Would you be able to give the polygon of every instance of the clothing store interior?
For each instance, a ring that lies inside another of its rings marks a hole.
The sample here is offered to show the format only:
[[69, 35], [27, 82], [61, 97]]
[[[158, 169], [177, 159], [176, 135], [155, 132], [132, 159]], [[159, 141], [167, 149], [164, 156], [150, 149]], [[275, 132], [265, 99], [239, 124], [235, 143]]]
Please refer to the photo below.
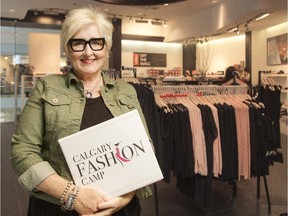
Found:
[[[287, 216], [287, 159], [288, 91], [287, 0], [203, 0], [113, 1], [81, 0], [63, 0], [59, 1], [45, 0], [1, 0], [1, 110], [0, 114], [1, 130], [1, 216], [14, 216], [27, 215], [27, 211], [30, 193], [20, 185], [10, 163], [11, 138], [22, 110], [39, 78], [53, 74], [65, 74], [70, 67], [60, 44], [61, 25], [69, 10], [87, 5], [99, 7], [107, 13], [114, 27], [113, 43], [108, 62], [104, 65], [103, 72], [114, 79], [121, 79], [130, 84], [135, 88], [147, 125], [158, 163], [164, 178], [149, 185], [153, 193], [151, 197], [140, 200], [142, 210], [140, 216], [267, 216]], [[232, 76], [227, 80], [228, 70], [232, 66]]]

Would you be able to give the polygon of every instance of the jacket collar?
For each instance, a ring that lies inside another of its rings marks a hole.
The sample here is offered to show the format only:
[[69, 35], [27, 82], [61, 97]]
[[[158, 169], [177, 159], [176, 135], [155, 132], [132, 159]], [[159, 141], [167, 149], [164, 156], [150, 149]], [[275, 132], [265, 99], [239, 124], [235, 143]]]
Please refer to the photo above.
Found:
[[[81, 80], [78, 80], [73, 71], [73, 69], [70, 70], [65, 74], [66, 84], [69, 89], [71, 85], [72, 84], [76, 84]], [[108, 88], [114, 86], [117, 82], [118, 81], [114, 79], [109, 77], [106, 73], [102, 71], [101, 74], [103, 78], [105, 88]]]

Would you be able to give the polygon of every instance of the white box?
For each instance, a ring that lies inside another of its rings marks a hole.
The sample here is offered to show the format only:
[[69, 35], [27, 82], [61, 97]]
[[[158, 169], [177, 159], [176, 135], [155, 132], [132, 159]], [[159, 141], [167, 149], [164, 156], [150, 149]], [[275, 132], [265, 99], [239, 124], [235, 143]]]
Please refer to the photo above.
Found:
[[152, 147], [140, 117], [137, 110], [134, 110], [114, 118], [102, 123], [70, 135], [59, 140], [59, 142], [71, 172], [75, 184], [81, 186], [92, 186], [104, 193], [110, 198], [114, 198], [161, 180], [163, 176]]

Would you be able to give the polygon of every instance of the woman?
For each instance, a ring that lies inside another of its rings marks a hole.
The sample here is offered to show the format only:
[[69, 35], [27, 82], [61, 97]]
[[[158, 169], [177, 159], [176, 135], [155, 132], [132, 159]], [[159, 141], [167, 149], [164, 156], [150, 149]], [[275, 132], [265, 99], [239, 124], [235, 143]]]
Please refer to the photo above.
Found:
[[63, 24], [61, 38], [63, 47], [72, 66], [71, 70], [65, 75], [52, 75], [41, 78], [37, 84], [27, 102], [19, 120], [16, 130], [12, 138], [12, 149], [11, 164], [17, 175], [20, 183], [23, 187], [32, 192], [30, 199], [28, 216], [75, 215], [87, 215], [104, 216], [108, 215], [135, 216], [140, 215], [141, 206], [134, 192], [109, 200], [101, 193], [95, 189], [84, 187], [80, 188], [72, 183], [72, 178], [62, 152], [57, 141], [61, 138], [112, 118], [134, 109], [138, 110], [145, 126], [145, 122], [135, 90], [132, 86], [122, 81], [111, 80], [100, 71], [108, 57], [112, 43], [112, 36], [113, 26], [104, 13], [94, 8], [87, 7], [70, 11]]

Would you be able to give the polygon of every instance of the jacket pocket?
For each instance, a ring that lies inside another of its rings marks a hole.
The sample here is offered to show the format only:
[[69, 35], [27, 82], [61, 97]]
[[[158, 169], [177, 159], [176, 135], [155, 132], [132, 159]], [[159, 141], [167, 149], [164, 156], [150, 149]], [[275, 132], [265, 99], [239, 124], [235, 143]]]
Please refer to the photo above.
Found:
[[116, 97], [116, 100], [118, 104], [121, 108], [122, 110], [127, 111], [131, 110], [135, 108], [138, 101], [136, 96], [135, 98], [135, 95], [125, 94], [121, 94]]
[[52, 90], [48, 90], [42, 95], [44, 110], [44, 116], [46, 123], [46, 130], [49, 131], [56, 131], [60, 129], [66, 125], [69, 119], [70, 109], [71, 99], [66, 95], [62, 93], [64, 92], [57, 92]]

